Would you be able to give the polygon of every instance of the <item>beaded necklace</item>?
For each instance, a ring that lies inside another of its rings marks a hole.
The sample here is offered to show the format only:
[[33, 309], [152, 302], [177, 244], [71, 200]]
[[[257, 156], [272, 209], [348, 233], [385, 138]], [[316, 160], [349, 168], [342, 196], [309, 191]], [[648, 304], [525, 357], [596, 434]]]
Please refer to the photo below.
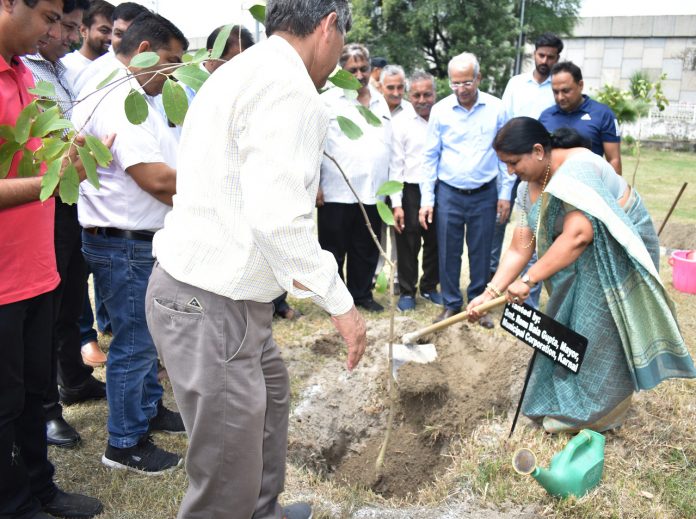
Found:
[[[538, 213], [536, 225], [536, 229], [532, 231], [532, 237], [528, 244], [522, 247], [526, 249], [530, 248], [535, 239], [538, 235], [540, 226], [541, 216], [541, 206], [543, 203], [543, 197], [549, 176], [551, 167], [550, 159], [546, 166], [545, 177], [542, 186], [541, 192], [539, 196], [540, 198], [540, 205]], [[525, 199], [531, 201], [529, 194], [529, 181], [526, 185]], [[523, 208], [523, 217], [526, 221], [528, 215], [526, 211]]]

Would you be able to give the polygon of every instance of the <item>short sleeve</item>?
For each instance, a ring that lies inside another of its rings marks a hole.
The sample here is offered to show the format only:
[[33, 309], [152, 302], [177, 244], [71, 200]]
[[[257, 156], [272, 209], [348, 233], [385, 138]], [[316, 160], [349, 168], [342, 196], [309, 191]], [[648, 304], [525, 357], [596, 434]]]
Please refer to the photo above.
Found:
[[527, 228], [531, 227], [528, 220], [528, 216], [531, 205], [528, 194], [528, 183], [523, 180], [518, 187], [516, 200], [515, 203], [518, 215], [517, 223], [517, 227]]
[[613, 112], [607, 108], [602, 119], [601, 138], [601, 142], [620, 142], [620, 135], [618, 122]]

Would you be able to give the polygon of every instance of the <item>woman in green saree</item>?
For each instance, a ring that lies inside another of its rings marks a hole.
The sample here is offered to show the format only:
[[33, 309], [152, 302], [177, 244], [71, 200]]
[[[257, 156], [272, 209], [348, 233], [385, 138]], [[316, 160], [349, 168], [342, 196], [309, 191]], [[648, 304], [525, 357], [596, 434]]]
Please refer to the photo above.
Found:
[[[552, 137], [536, 119], [521, 117], [510, 120], [498, 133], [493, 144], [500, 160], [521, 179], [517, 201], [521, 216], [510, 246], [485, 292], [468, 305], [468, 310], [504, 292], [511, 303], [528, 298], [530, 287], [543, 281], [550, 296], [544, 313], [589, 339], [580, 373], [573, 374], [544, 356], [537, 356], [522, 412], [550, 432], [571, 431], [588, 428], [601, 432], [621, 425], [635, 391], [651, 389], [667, 378], [696, 378], [696, 371], [679, 330], [673, 306], [658, 275], [659, 246], [652, 222], [639, 196], [604, 159], [584, 148], [582, 137], [571, 129], [559, 129]], [[524, 276], [518, 278], [537, 247], [539, 259]], [[477, 320], [481, 316], [471, 311], [470, 320]]]

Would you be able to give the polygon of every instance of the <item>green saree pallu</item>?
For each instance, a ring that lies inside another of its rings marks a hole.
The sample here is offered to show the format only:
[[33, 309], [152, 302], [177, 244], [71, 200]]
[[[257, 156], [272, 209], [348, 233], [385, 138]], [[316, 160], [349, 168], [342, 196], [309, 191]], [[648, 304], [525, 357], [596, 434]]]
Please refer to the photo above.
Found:
[[696, 371], [678, 327], [674, 308], [659, 277], [659, 244], [651, 219], [638, 194], [634, 190], [623, 208], [602, 182], [597, 167], [612, 167], [597, 155], [580, 159], [570, 158], [557, 170], [547, 187], [528, 213], [528, 223], [533, 226], [541, 210], [537, 238], [539, 258], [547, 251], [559, 233], [559, 223], [567, 212], [579, 209], [590, 221], [594, 231], [593, 241], [574, 263], [549, 278], [545, 283], [550, 295], [546, 310], [547, 314], [588, 339], [588, 348], [579, 374], [571, 373], [544, 356], [537, 356], [523, 413], [533, 419], [543, 420], [544, 427], [551, 431], [570, 430], [586, 427], [607, 430], [620, 424], [634, 391], [651, 389], [667, 378], [696, 378]]

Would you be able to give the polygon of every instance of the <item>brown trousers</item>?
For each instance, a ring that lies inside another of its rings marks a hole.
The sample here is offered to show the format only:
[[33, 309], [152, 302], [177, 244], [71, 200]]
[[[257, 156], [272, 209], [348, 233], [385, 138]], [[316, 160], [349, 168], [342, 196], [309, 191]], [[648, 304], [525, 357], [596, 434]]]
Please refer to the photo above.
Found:
[[189, 484], [178, 514], [178, 519], [280, 519], [283, 511], [276, 500], [284, 485], [289, 405], [289, 382], [286, 368], [271, 334], [273, 304], [233, 300], [177, 281], [156, 264], [149, 282], [146, 299], [147, 322], [161, 359], [166, 366], [175, 398], [189, 438], [186, 466]]

